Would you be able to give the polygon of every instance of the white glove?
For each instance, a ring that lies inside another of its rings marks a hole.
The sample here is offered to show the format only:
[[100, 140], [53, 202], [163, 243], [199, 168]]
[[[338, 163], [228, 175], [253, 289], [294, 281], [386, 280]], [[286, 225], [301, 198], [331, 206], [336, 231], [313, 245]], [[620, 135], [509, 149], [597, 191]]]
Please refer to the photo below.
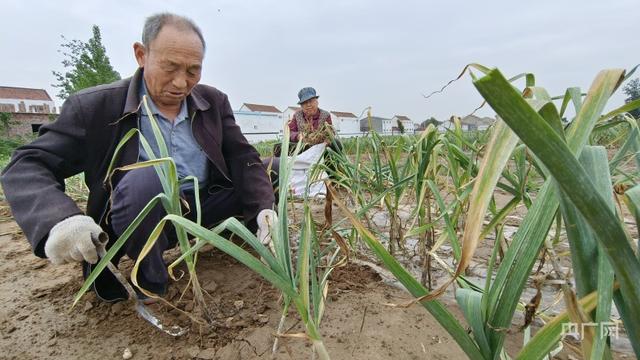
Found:
[[257, 222], [258, 226], [257, 237], [262, 244], [267, 245], [271, 244], [271, 230], [275, 225], [277, 223], [278, 219], [277, 213], [273, 210], [269, 209], [264, 209], [260, 211], [257, 217]]
[[49, 235], [44, 248], [45, 254], [53, 264], [58, 265], [67, 262], [84, 260], [92, 264], [98, 263], [98, 256], [96, 246], [93, 239], [98, 241], [104, 237], [103, 231], [101, 227], [97, 225], [91, 217], [83, 215], [75, 215], [59, 222], [50, 230]]

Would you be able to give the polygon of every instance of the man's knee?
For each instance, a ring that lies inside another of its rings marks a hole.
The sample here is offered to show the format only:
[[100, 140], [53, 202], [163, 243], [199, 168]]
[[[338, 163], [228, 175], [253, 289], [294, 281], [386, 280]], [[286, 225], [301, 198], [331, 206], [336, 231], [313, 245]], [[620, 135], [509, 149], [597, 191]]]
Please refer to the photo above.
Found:
[[126, 173], [119, 182], [116, 187], [114, 193], [130, 198], [132, 197], [138, 199], [148, 198], [149, 200], [163, 191], [158, 175], [153, 166], [131, 170]]
[[[157, 174], [152, 166], [129, 171], [128, 173], [123, 176], [114, 189], [111, 200], [111, 218], [112, 226], [117, 235], [121, 234], [124, 230], [150, 201], [162, 191], [162, 187]], [[153, 212], [146, 217], [153, 221], [157, 221], [163, 216], [161, 204], [157, 204]]]

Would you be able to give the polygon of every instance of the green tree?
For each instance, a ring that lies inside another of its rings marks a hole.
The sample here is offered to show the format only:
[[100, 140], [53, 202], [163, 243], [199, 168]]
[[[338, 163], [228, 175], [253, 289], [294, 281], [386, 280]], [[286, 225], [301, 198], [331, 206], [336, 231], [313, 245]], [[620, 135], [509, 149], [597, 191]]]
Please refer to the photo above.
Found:
[[62, 38], [66, 43], [61, 44], [62, 49], [57, 51], [62, 53], [65, 57], [62, 63], [67, 72], [61, 72], [53, 71], [53, 74], [56, 78], [57, 83], [51, 86], [60, 88], [59, 97], [65, 99], [74, 93], [82, 89], [119, 80], [121, 78], [119, 73], [112, 68], [104, 46], [101, 41], [100, 28], [96, 25], [92, 25], [93, 37], [86, 43], [80, 40], [72, 40], [68, 41], [63, 35]]
[[12, 119], [12, 114], [8, 112], [0, 112], [0, 131], [3, 135], [8, 136], [9, 131], [12, 125], [17, 124], [15, 123], [17, 122]]
[[401, 134], [404, 134], [405, 132], [405, 128], [401, 121], [399, 120], [397, 120], [397, 122], [398, 128]]
[[[632, 101], [640, 98], [640, 78], [636, 78], [628, 82], [623, 89], [623, 92], [628, 96], [625, 100], [627, 104]], [[630, 111], [631, 115], [635, 117], [636, 119], [640, 119], [640, 108], [635, 108], [637, 109]]]
[[433, 117], [431, 117], [429, 118], [423, 122], [422, 123], [421, 125], [426, 128], [429, 124], [433, 124], [436, 127], [443, 123], [442, 122]]

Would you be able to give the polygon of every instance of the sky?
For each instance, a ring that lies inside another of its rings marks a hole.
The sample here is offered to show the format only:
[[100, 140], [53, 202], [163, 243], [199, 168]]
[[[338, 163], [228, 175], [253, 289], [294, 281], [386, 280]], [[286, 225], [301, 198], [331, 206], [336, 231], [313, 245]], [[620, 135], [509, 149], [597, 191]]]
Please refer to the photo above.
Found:
[[[508, 77], [525, 72], [536, 74], [536, 85], [544, 87], [553, 95], [561, 95], [567, 87], [578, 86], [586, 91], [599, 71], [608, 68], [631, 68], [640, 62], [638, 27], [638, 0], [488, 1], [372, 1], [358, 0], [296, 1], [284, 0], [178, 1], [116, 0], [112, 1], [68, 0], [49, 1], [3, 0], [0, 67], [0, 86], [45, 88], [53, 98], [58, 92], [52, 70], [62, 71], [61, 36], [86, 41], [91, 37], [91, 25], [98, 25], [112, 66], [124, 77], [130, 77], [136, 69], [132, 45], [140, 39], [144, 18], [155, 13], [168, 11], [189, 17], [201, 27], [207, 44], [201, 83], [214, 86], [228, 94], [233, 109], [238, 109], [244, 102], [273, 105], [282, 110], [296, 103], [298, 89], [313, 86], [320, 96], [320, 107], [332, 111], [348, 111], [360, 116], [370, 106], [374, 116], [406, 115], [418, 123], [432, 116], [444, 121], [452, 115], [465, 116], [483, 102], [468, 74], [441, 93], [425, 100], [424, 95], [438, 89], [459, 74], [467, 63], [476, 63], [498, 68]], [[609, 109], [624, 104], [624, 94], [620, 91], [610, 100]], [[494, 112], [486, 106], [477, 114], [490, 117]], [[56, 97], [56, 105], [63, 103]]]

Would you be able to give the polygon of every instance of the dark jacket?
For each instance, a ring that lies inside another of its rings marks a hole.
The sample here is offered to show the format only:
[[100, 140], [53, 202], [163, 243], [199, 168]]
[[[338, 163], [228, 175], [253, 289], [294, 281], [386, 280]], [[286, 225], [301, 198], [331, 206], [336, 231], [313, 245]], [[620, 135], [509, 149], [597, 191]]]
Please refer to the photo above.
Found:
[[[0, 178], [6, 196], [16, 221], [23, 230], [36, 255], [45, 258], [44, 245], [50, 229], [61, 220], [82, 212], [71, 198], [64, 193], [64, 179], [84, 171], [89, 194], [86, 213], [109, 232], [113, 242], [114, 233], [105, 223], [111, 189], [106, 179], [108, 168], [120, 139], [131, 129], [138, 126], [139, 108], [139, 87], [142, 77], [142, 71], [138, 70], [133, 77], [112, 83], [83, 90], [67, 99], [57, 120], [53, 123], [42, 126], [39, 137], [30, 144], [18, 148]], [[211, 163], [209, 167], [209, 192], [221, 187], [234, 187], [242, 200], [244, 218], [250, 228], [255, 229], [257, 213], [263, 209], [272, 208], [275, 200], [272, 187], [257, 152], [247, 141], [236, 124], [227, 95], [210, 86], [196, 85], [187, 99], [189, 115], [193, 120], [192, 129], [196, 140], [205, 152]], [[134, 136], [117, 159], [117, 166], [136, 163], [138, 155], [138, 139]]]

